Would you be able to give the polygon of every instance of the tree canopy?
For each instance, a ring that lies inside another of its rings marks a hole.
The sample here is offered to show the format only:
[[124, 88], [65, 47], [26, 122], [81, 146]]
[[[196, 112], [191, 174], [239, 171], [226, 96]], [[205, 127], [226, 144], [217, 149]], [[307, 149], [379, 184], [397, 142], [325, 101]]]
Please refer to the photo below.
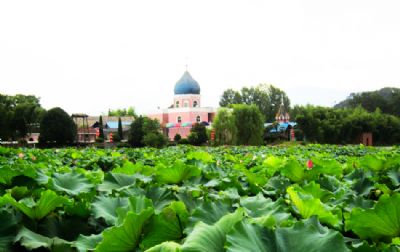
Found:
[[400, 88], [385, 88], [375, 91], [364, 92], [358, 93], [353, 93], [345, 100], [335, 105], [335, 108], [355, 108], [359, 106], [370, 112], [374, 112], [378, 108], [384, 113], [393, 115], [400, 116]]
[[31, 95], [24, 95], [18, 94], [14, 96], [2, 95], [0, 93], [0, 138], [5, 139], [12, 139], [23, 138], [29, 133], [36, 129], [45, 111], [41, 106], [39, 102], [39, 98]]
[[134, 108], [132, 107], [128, 107], [130, 108], [116, 109], [115, 110], [109, 109], [108, 112], [108, 116], [120, 116], [118, 117], [125, 116], [130, 116], [137, 117], [137, 115]]
[[51, 144], [60, 145], [71, 144], [74, 142], [76, 135], [76, 126], [73, 120], [63, 109], [57, 107], [51, 109], [45, 113], [40, 123], [40, 135], [39, 140], [41, 144]]
[[264, 117], [266, 121], [271, 122], [275, 120], [275, 116], [283, 99], [285, 110], [289, 110], [290, 106], [290, 101], [288, 97], [285, 92], [278, 88], [272, 85], [260, 84], [255, 87], [243, 87], [240, 91], [236, 91], [232, 89], [228, 89], [224, 91], [220, 99], [219, 103], [221, 107], [229, 107], [234, 104], [245, 104], [249, 105], [253, 104], [256, 105]]
[[128, 142], [131, 146], [136, 147], [152, 146], [153, 147], [161, 147], [165, 145], [166, 141], [165, 137], [163, 135], [160, 131], [160, 125], [158, 119], [151, 119], [147, 117], [139, 116], [132, 122], [129, 134]]

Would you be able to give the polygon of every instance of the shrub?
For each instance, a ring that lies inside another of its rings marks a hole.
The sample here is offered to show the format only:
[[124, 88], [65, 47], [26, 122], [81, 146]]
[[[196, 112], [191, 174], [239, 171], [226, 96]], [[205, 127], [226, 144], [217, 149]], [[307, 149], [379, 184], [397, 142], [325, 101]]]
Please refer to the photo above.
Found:
[[177, 142], [179, 142], [182, 138], [180, 134], [176, 134], [174, 137], [174, 141]]
[[149, 146], [158, 148], [163, 147], [166, 143], [167, 142], [165, 137], [159, 132], [152, 132], [148, 133], [144, 136], [143, 141], [146, 146]]

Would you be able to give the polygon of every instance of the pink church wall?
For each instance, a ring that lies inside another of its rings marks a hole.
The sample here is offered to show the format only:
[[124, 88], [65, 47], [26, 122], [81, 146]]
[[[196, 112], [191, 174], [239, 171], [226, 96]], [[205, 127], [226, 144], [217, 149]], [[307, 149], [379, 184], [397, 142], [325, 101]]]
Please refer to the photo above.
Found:
[[188, 107], [193, 107], [194, 100], [195, 101], [197, 101], [197, 107], [199, 107], [201, 106], [200, 101], [200, 95], [176, 95], [174, 99], [174, 107], [176, 107], [176, 102], [179, 101], [179, 108], [183, 108], [184, 106], [184, 102], [187, 101], [188, 103]]
[[160, 123], [162, 125], [168, 123], [169, 117], [168, 119], [168, 114], [164, 113], [159, 113], [161, 114], [150, 114], [146, 116], [150, 118], [151, 119], [157, 119]]
[[180, 134], [182, 138], [187, 138], [187, 137], [190, 133], [190, 131], [191, 127], [177, 127], [173, 128], [169, 128], [168, 131], [168, 136], [170, 140], [173, 140], [176, 134]]
[[168, 115], [168, 122], [176, 123], [178, 122], [177, 120], [178, 116], [181, 116], [182, 122], [182, 123], [187, 122], [195, 123], [196, 121], [196, 117], [199, 116], [200, 116], [200, 122], [203, 121], [208, 121], [208, 112], [197, 112], [188, 111], [184, 112], [170, 112]]

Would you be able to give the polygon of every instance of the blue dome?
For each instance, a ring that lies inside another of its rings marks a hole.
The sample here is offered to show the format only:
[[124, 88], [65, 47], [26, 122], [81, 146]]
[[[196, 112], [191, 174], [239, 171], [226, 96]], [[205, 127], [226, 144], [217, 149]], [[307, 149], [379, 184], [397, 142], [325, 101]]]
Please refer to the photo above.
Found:
[[200, 87], [198, 83], [192, 77], [189, 73], [188, 71], [185, 71], [183, 75], [178, 81], [175, 85], [174, 92], [175, 95], [190, 94], [200, 94]]

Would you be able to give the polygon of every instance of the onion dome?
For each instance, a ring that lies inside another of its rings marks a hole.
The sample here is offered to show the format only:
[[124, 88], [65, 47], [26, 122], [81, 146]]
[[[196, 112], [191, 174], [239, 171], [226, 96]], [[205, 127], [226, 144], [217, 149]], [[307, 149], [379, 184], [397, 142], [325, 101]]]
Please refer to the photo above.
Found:
[[175, 95], [192, 94], [200, 94], [200, 87], [197, 81], [194, 80], [188, 71], [185, 71], [183, 75], [178, 81], [175, 85], [174, 92]]

